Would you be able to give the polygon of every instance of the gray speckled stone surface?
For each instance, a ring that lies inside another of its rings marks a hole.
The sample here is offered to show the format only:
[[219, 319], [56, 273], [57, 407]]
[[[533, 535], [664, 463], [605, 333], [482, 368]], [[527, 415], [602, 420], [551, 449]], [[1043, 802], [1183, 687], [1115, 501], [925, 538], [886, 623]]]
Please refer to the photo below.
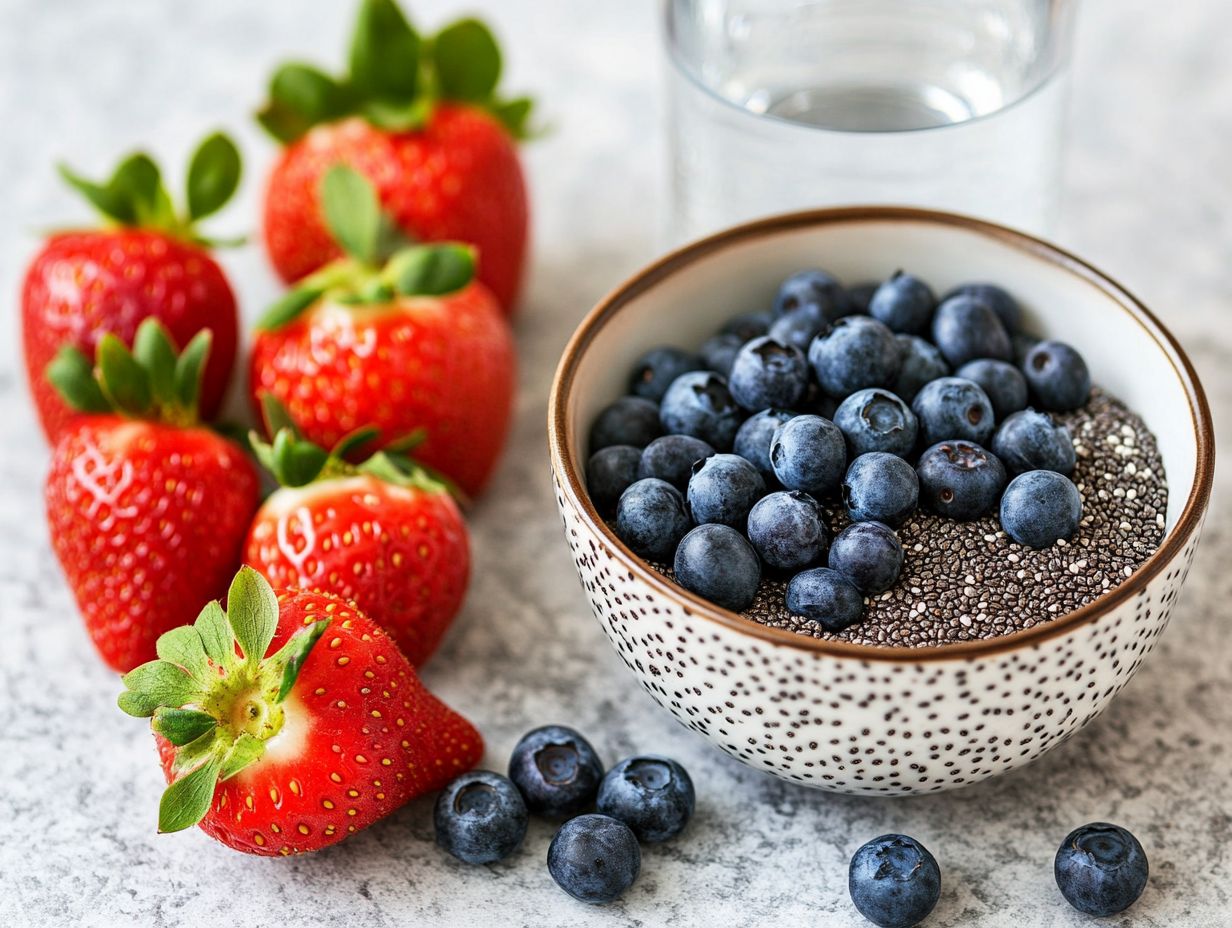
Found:
[[[1051, 853], [1072, 825], [1107, 818], [1136, 830], [1150, 854], [1153, 877], [1138, 906], [1109, 925], [1224, 927], [1232, 917], [1232, 642], [1227, 623], [1232, 591], [1229, 480], [1219, 477], [1204, 544], [1167, 636], [1126, 692], [1084, 733], [1024, 771], [947, 796], [883, 801], [835, 797], [792, 787], [738, 765], [675, 724], [631, 682], [588, 613], [563, 545], [549, 487], [543, 425], [550, 374], [569, 332], [593, 300], [655, 252], [664, 165], [659, 137], [660, 65], [654, 4], [524, 0], [485, 3], [508, 44], [513, 86], [541, 94], [554, 134], [526, 150], [537, 210], [532, 283], [517, 327], [523, 367], [516, 430], [499, 478], [473, 515], [477, 577], [455, 632], [426, 674], [429, 683], [479, 724], [488, 739], [487, 765], [500, 768], [521, 731], [555, 719], [582, 727], [609, 761], [638, 749], [672, 753], [690, 768], [699, 789], [698, 817], [685, 838], [645, 853], [642, 879], [621, 903], [599, 911], [558, 892], [542, 866], [551, 830], [535, 823], [520, 855], [491, 869], [468, 869], [444, 857], [431, 843], [430, 804], [422, 800], [341, 846], [305, 860], [255, 860], [238, 855], [193, 832], [159, 838], [152, 827], [161, 781], [146, 728], [112, 707], [118, 684], [93, 656], [47, 543], [38, 496], [47, 454], [28, 407], [16, 348], [18, 279], [36, 229], [85, 216], [52, 176], [53, 157], [100, 174], [127, 145], [144, 140], [177, 166], [201, 131], [220, 123], [240, 128], [250, 167], [242, 204], [214, 225], [223, 231], [251, 227], [259, 176], [273, 153], [247, 121], [271, 63], [291, 54], [337, 63], [351, 4], [300, 0], [190, 4], [152, 0], [2, 0], [0, 11], [0, 175], [7, 179], [0, 233], [0, 287], [10, 307], [0, 340], [0, 614], [0, 924], [9, 925], [658, 925], [861, 925], [844, 890], [847, 859], [863, 840], [891, 829], [915, 834], [939, 857], [946, 887], [929, 926], [1077, 926], [1088, 922], [1064, 904], [1051, 881]], [[1159, 6], [1142, 0], [1095, 0], [1080, 29], [1063, 240], [1137, 290], [1187, 344], [1208, 388], [1221, 437], [1232, 434], [1232, 269], [1232, 112], [1231, 7], [1216, 0]], [[249, 319], [277, 290], [260, 252], [251, 246], [225, 257]], [[420, 20], [439, 24], [454, 3], [416, 0]]]

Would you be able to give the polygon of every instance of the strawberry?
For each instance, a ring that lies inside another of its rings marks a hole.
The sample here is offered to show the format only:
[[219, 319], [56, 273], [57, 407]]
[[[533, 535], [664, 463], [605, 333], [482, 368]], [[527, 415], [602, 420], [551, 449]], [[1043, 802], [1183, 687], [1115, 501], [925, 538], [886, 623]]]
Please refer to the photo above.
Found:
[[322, 199], [334, 233], [348, 254], [306, 278], [264, 315], [253, 343], [250, 384], [255, 405], [266, 392], [289, 410], [290, 418], [308, 440], [330, 448], [355, 429], [373, 426], [384, 436], [399, 436], [422, 430], [426, 436], [415, 457], [443, 473], [472, 496], [486, 484], [503, 446], [511, 413], [514, 383], [514, 353], [510, 330], [489, 290], [473, 280], [474, 254], [469, 248], [449, 243], [398, 248], [370, 185], [351, 169], [338, 165], [323, 177]]
[[502, 66], [499, 46], [486, 26], [474, 19], [459, 20], [429, 39], [421, 39], [392, 0], [362, 0], [351, 48], [349, 73], [340, 79], [299, 63], [283, 65], [271, 80], [269, 101], [258, 117], [265, 128], [286, 146], [268, 178], [264, 209], [265, 242], [273, 265], [289, 284], [336, 258], [340, 252], [328, 231], [316, 197], [319, 182], [329, 168], [343, 162], [366, 176], [377, 187], [381, 202], [408, 236], [421, 241], [461, 240], [476, 245], [480, 254], [479, 277], [509, 312], [515, 307], [527, 249], [529, 221], [526, 188], [514, 141], [524, 137], [532, 103], [526, 98], [503, 100], [495, 94]]
[[179, 831], [197, 824], [214, 839], [239, 851], [266, 856], [298, 854], [327, 847], [387, 816], [416, 796], [438, 789], [479, 762], [483, 741], [471, 724], [432, 695], [386, 633], [354, 605], [327, 593], [275, 589], [247, 566], [236, 575], [227, 595], [227, 612], [215, 601], [204, 607], [195, 623], [174, 629], [158, 640], [158, 658], [126, 674], [118, 706], [131, 716], [150, 717], [168, 786], [159, 805], [159, 832]]
[[237, 445], [196, 424], [196, 398], [212, 335], [208, 329], [197, 334], [177, 359], [166, 329], [150, 318], [138, 327], [132, 353], [111, 333], [98, 340], [98, 375], [82, 351], [65, 345], [46, 372], [72, 406], [85, 413], [67, 423], [54, 449], [44, 491], [51, 540], [95, 646], [108, 665], [124, 672], [153, 657], [159, 635], [184, 621], [185, 610], [194, 611], [221, 593], [238, 562], [245, 531], [259, 500], [257, 469]]
[[154, 161], [142, 153], [125, 158], [106, 183], [94, 184], [61, 167], [61, 174], [101, 212], [108, 222], [103, 229], [60, 232], [50, 236], [27, 270], [22, 291], [22, 324], [25, 360], [30, 388], [44, 432], [53, 443], [72, 413], [42, 374], [62, 345], [72, 345], [92, 359], [102, 334], [108, 332], [131, 346], [137, 327], [145, 317], [160, 320], [177, 344], [184, 344], [205, 327], [213, 332], [213, 345], [199, 401], [204, 417], [213, 418], [222, 403], [234, 361], [238, 324], [235, 298], [223, 272], [205, 248], [211, 242], [196, 235], [195, 222], [221, 208], [237, 187], [241, 161], [233, 143], [221, 133], [207, 138], [193, 155], [188, 174], [187, 209], [177, 218]]

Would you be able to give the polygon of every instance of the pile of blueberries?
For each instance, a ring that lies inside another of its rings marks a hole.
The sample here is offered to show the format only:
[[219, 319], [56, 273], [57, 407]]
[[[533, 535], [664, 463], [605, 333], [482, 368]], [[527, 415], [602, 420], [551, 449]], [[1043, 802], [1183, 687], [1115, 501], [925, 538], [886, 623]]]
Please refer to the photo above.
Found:
[[691, 819], [696, 801], [693, 784], [686, 770], [672, 759], [655, 755], [630, 756], [606, 772], [595, 750], [579, 732], [565, 726], [551, 725], [528, 732], [513, 750], [507, 776], [479, 769], [459, 776], [438, 796], [434, 812], [437, 844], [461, 861], [473, 864], [493, 863], [510, 855], [523, 843], [531, 814], [564, 821], [550, 844], [547, 860], [549, 873], [565, 892], [586, 903], [608, 903], [623, 894], [636, 880], [642, 863], [639, 843], [659, 843], [677, 836]]
[[[822, 270], [805, 270], [781, 282], [771, 311], [741, 315], [729, 321], [695, 353], [671, 346], [651, 349], [635, 364], [627, 394], [602, 410], [591, 427], [587, 480], [591, 501], [633, 551], [648, 560], [672, 565], [679, 585], [725, 608], [740, 612], [752, 605], [764, 571], [787, 580], [787, 609], [829, 631], [839, 631], [862, 618], [865, 597], [889, 590], [900, 574], [905, 554], [895, 531], [917, 508], [957, 520], [973, 520], [998, 511], [1002, 528], [1017, 542], [1037, 549], [1074, 536], [1083, 515], [1080, 494], [1070, 479], [1076, 458], [1070, 432], [1048, 415], [1085, 406], [1092, 384], [1082, 355], [1063, 342], [1036, 339], [1022, 331], [1022, 309], [1006, 291], [987, 282], [961, 285], [938, 300], [924, 280], [900, 270], [883, 283], [846, 288]], [[842, 505], [853, 523], [830, 541], [822, 504]]]

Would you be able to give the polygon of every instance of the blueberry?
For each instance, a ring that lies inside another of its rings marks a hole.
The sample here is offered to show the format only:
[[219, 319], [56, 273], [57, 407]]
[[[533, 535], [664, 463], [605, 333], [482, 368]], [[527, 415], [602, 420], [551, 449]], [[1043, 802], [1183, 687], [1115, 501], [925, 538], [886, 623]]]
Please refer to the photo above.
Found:
[[697, 356], [676, 347], [666, 346], [652, 349], [642, 356], [635, 365], [630, 378], [630, 393], [657, 402], [661, 401], [668, 388], [675, 379], [682, 374], [700, 369], [703, 365]]
[[522, 844], [528, 825], [528, 810], [522, 795], [512, 781], [497, 773], [484, 770], [474, 770], [457, 777], [438, 796], [434, 810], [436, 840], [439, 846], [465, 863], [484, 864], [504, 859]]
[[1062, 895], [1073, 907], [1086, 914], [1097, 917], [1105, 917], [1124, 911], [1139, 898], [1148, 881], [1149, 867], [1145, 852], [1138, 840], [1124, 828], [1106, 823], [1091, 823], [1076, 829], [1067, 836], [1057, 852], [1054, 864], [1054, 876]]
[[745, 537], [731, 527], [717, 524], [704, 524], [690, 531], [681, 541], [675, 553], [674, 570], [676, 580], [683, 587], [723, 608], [738, 612], [745, 610], [754, 600], [760, 580], [760, 565], [757, 554]]
[[900, 270], [879, 286], [868, 307], [869, 314], [895, 332], [915, 334], [926, 330], [936, 304], [935, 296], [926, 283], [913, 275], [905, 273]]
[[599, 450], [590, 457], [586, 468], [587, 486], [591, 500], [600, 514], [606, 517], [614, 513], [618, 501], [621, 495], [638, 477], [639, 466], [643, 452], [635, 447], [627, 445], [613, 445]]
[[770, 459], [776, 478], [786, 489], [799, 490], [820, 498], [838, 488], [846, 467], [846, 449], [842, 432], [830, 420], [814, 415], [802, 415], [792, 418], [777, 429], [771, 442]]
[[867, 595], [874, 595], [887, 591], [897, 580], [904, 562], [904, 551], [896, 533], [887, 525], [874, 521], [853, 523], [837, 535], [831, 545], [827, 565], [848, 579], [858, 590]]
[[590, 430], [590, 453], [615, 445], [629, 445], [639, 448], [644, 447], [663, 433], [659, 407], [652, 401], [640, 397], [624, 396], [611, 403], [600, 412]]
[[616, 515], [616, 533], [636, 554], [647, 559], [665, 561], [671, 557], [676, 545], [693, 525], [684, 498], [678, 489], [665, 481], [653, 478], [644, 478], [633, 483], [619, 498]]
[[944, 377], [930, 382], [923, 387], [913, 400], [912, 409], [918, 419], [920, 436], [923, 445], [931, 445], [941, 441], [962, 439], [981, 444], [986, 443], [992, 436], [995, 426], [995, 417], [989, 396], [976, 384], [964, 378]]
[[748, 538], [766, 566], [773, 570], [786, 573], [794, 573], [818, 562], [825, 551], [828, 541], [828, 534], [817, 501], [808, 494], [797, 491], [780, 491], [765, 496], [754, 505], [748, 516]]
[[1091, 380], [1087, 366], [1081, 355], [1069, 345], [1055, 340], [1039, 342], [1028, 352], [1022, 365], [1022, 370], [1032, 393], [1043, 408], [1050, 411], [1068, 411], [1077, 409], [1086, 404], [1091, 388]]
[[687, 435], [668, 435], [656, 439], [640, 452], [636, 479], [652, 477], [668, 482], [682, 492], [686, 490], [694, 463], [714, 454], [715, 450], [704, 441]]
[[1005, 329], [1011, 336], [1020, 330], [1022, 321], [1022, 312], [1016, 300], [1001, 287], [988, 283], [969, 283], [958, 286], [943, 296], [943, 302], [957, 296], [967, 296], [982, 302], [995, 312]]
[[776, 481], [770, 459], [770, 445], [777, 427], [793, 418], [798, 414], [789, 411], [774, 409], [765, 409], [746, 419], [737, 432], [733, 446], [734, 453], [746, 459], [758, 469], [769, 487], [771, 481]]
[[950, 365], [956, 368], [971, 360], [982, 358], [1009, 360], [1011, 356], [1011, 346], [1008, 333], [997, 314], [984, 303], [969, 296], [959, 295], [946, 300], [937, 309], [932, 322], [932, 340]]
[[805, 305], [813, 305], [820, 309], [828, 320], [834, 320], [850, 312], [850, 300], [838, 280], [827, 272], [817, 269], [799, 271], [785, 279], [779, 287], [774, 303], [774, 314], [776, 318]]
[[853, 314], [868, 314], [870, 305], [874, 295], [880, 284], [879, 282], [864, 282], [847, 288], [851, 312]]
[[553, 818], [565, 818], [580, 813], [592, 804], [604, 772], [602, 764], [590, 743], [578, 732], [565, 726], [550, 725], [531, 730], [520, 739], [510, 757], [508, 775], [523, 795], [529, 812]]
[[933, 910], [940, 896], [941, 876], [937, 862], [931, 853], [915, 839], [904, 835], [889, 834], [878, 837], [862, 846], [853, 856], [849, 869], [849, 890], [853, 903], [861, 915], [881, 928], [913, 928]]
[[729, 450], [743, 415], [731, 394], [724, 378], [712, 372], [691, 372], [678, 377], [669, 388], [661, 406], [660, 417], [663, 431], [669, 434], [684, 434], [699, 438], [719, 451]]
[[1005, 489], [1000, 505], [1000, 520], [1003, 528], [1015, 542], [1037, 549], [1048, 547], [1058, 540], [1071, 538], [1078, 529], [1082, 516], [1082, 501], [1076, 486], [1065, 476], [1049, 470], [1036, 470], [1023, 473], [1013, 479]]
[[732, 454], [717, 454], [695, 463], [687, 492], [688, 508], [696, 524], [716, 523], [730, 526], [744, 531], [750, 509], [766, 493], [765, 483], [756, 467], [742, 457]]
[[927, 449], [916, 464], [922, 507], [939, 515], [962, 521], [977, 519], [993, 511], [1006, 483], [1005, 469], [999, 459], [977, 444], [964, 441], [942, 441]]
[[762, 336], [745, 343], [737, 354], [729, 376], [728, 385], [732, 395], [739, 405], [751, 412], [769, 407], [787, 407], [795, 405], [804, 395], [809, 381], [809, 368], [803, 352], [794, 346], [782, 343], [768, 336]]
[[866, 316], [850, 316], [838, 320], [826, 331], [816, 337], [809, 347], [808, 359], [823, 390], [832, 396], [842, 398], [862, 388], [887, 386], [895, 380], [901, 367], [901, 350], [892, 332], [880, 322]]
[[869, 388], [852, 393], [839, 405], [834, 417], [834, 423], [843, 433], [851, 457], [875, 451], [882, 451], [902, 456], [909, 454], [915, 445], [918, 428], [916, 416], [901, 398], [880, 388]]
[[677, 836], [686, 826], [693, 815], [695, 804], [694, 786], [686, 770], [676, 761], [656, 755], [628, 757], [608, 771], [600, 786], [596, 806], [598, 812], [624, 822], [642, 843], [660, 843]]
[[1040, 343], [1041, 339], [1035, 336], [1020, 332], [1011, 335], [1011, 343], [1013, 362], [1021, 367], [1025, 361], [1027, 355], [1036, 345]]
[[898, 375], [890, 386], [891, 390], [909, 404], [925, 384], [939, 378], [947, 376], [951, 373], [951, 369], [941, 353], [933, 344], [918, 336], [900, 334], [895, 337], [900, 350], [901, 365]]
[[993, 437], [991, 449], [1002, 461], [1009, 474], [1014, 475], [1032, 470], [1050, 470], [1068, 476], [1073, 472], [1076, 462], [1076, 455], [1071, 435], [1067, 427], [1056, 424], [1048, 414], [1026, 409], [1010, 416], [1003, 421]]
[[995, 417], [998, 421], [1027, 407], [1028, 393], [1026, 381], [1018, 368], [1006, 361], [987, 359], [979, 359], [968, 362], [958, 369], [955, 376], [973, 381], [983, 389], [992, 404]]
[[787, 587], [785, 603], [790, 612], [820, 625], [826, 632], [838, 632], [857, 622], [863, 614], [864, 603], [862, 594], [847, 578], [832, 569], [821, 567], [805, 571], [792, 578]]
[[733, 334], [720, 334], [711, 337], [704, 342], [699, 350], [699, 358], [703, 367], [708, 370], [715, 372], [726, 378], [729, 374], [736, 355], [743, 344], [743, 340]]
[[719, 332], [720, 335], [736, 335], [742, 343], [767, 334], [773, 321], [773, 314], [766, 312], [756, 312], [739, 315], [733, 318], [723, 325]]
[[849, 466], [842, 488], [842, 497], [852, 522], [880, 522], [893, 527], [901, 525], [915, 510], [918, 504], [919, 484], [915, 469], [904, 458], [885, 452], [871, 452], [856, 457]]
[[819, 308], [813, 305], [807, 305], [794, 310], [777, 319], [770, 328], [768, 334], [781, 343], [793, 345], [803, 352], [807, 352], [812, 340], [828, 327], [829, 323]]
[[630, 888], [640, 872], [641, 854], [634, 832], [624, 823], [607, 815], [587, 814], [566, 821], [557, 832], [549, 847], [547, 858], [548, 870], [555, 881], [566, 893], [583, 902], [597, 904], [614, 901]]

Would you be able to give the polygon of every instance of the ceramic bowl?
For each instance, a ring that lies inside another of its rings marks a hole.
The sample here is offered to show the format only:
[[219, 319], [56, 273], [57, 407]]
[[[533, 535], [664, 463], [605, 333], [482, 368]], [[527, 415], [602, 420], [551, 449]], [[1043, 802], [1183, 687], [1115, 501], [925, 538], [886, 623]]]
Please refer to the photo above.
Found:
[[[1036, 759], [1093, 720], [1135, 673], [1164, 630], [1194, 555], [1213, 479], [1213, 437], [1209, 410], [1196, 374], [1176, 341], [1140, 302], [1101, 272], [1055, 246], [1007, 229], [956, 215], [899, 208], [848, 208], [789, 214], [737, 227], [673, 252], [634, 275], [592, 310], [571, 339], [556, 374], [549, 410], [551, 460], [566, 537], [594, 614], [630, 671], [658, 703], [729, 755], [787, 780], [843, 793], [893, 795], [945, 790], [986, 779]], [[1086, 607], [1012, 635], [939, 647], [910, 649], [827, 642], [764, 626], [692, 595], [649, 567], [614, 535], [589, 501], [585, 487], [585, 444], [590, 424], [602, 407], [624, 392], [627, 373], [640, 353], [659, 344], [698, 345], [728, 317], [765, 303], [778, 281], [797, 269], [821, 265], [846, 281], [883, 279], [900, 266], [924, 277], [940, 292], [971, 278], [999, 282], [1022, 300], [1029, 330], [1069, 341], [1084, 353], [1095, 380], [1141, 415], [1158, 440], [1169, 484], [1165, 540], [1129, 579]]]

